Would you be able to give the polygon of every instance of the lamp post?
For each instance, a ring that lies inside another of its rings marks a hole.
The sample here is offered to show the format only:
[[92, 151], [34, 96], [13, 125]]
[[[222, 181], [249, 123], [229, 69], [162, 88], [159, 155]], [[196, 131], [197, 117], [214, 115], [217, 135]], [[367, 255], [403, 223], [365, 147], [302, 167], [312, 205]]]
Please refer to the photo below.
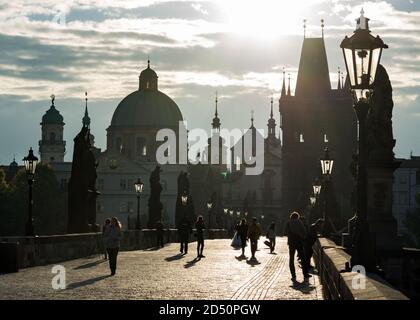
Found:
[[208, 213], [209, 219], [208, 228], [211, 229], [211, 220], [212, 210], [213, 204], [210, 199], [207, 203]]
[[33, 202], [32, 189], [36, 168], [38, 162], [38, 158], [34, 156], [32, 148], [30, 148], [28, 155], [23, 160], [27, 177], [29, 189], [28, 215], [28, 219], [26, 224], [25, 233], [26, 236], [34, 236], [33, 215], [32, 210], [33, 212]]
[[316, 197], [315, 196], [311, 196], [309, 197], [310, 201], [310, 204], [313, 208], [315, 206], [316, 202]]
[[324, 210], [323, 216], [324, 224], [323, 233], [322, 231], [323, 236], [330, 236], [332, 228], [331, 222], [332, 224], [331, 219], [328, 215], [328, 194], [329, 190], [330, 178], [333, 168], [334, 160], [330, 158], [329, 150], [327, 146], [324, 151], [324, 157], [320, 159], [321, 166], [322, 172], [324, 179], [323, 178], [324, 186], [324, 205], [323, 212]]
[[[382, 50], [388, 47], [379, 36], [375, 37], [371, 35], [368, 24], [369, 19], [365, 17], [362, 9], [360, 18], [356, 20], [357, 24], [356, 29], [351, 37], [345, 37], [340, 46], [342, 50], [353, 96], [354, 104], [354, 109], [359, 123], [357, 169], [357, 207], [354, 219], [355, 223], [355, 227], [353, 237], [353, 250], [351, 264], [355, 265], [359, 264], [364, 265], [366, 269], [375, 269], [374, 247], [376, 245], [372, 242], [367, 221], [367, 175], [366, 168], [367, 164], [366, 143], [366, 120], [370, 107], [369, 100], [373, 91], [377, 67], [378, 67], [382, 53]], [[351, 229], [349, 233], [353, 233]]]
[[136, 229], [139, 230], [140, 230], [141, 226], [140, 221], [140, 196], [143, 191], [144, 185], [144, 184], [141, 179], [142, 178], [138, 178], [137, 182], [135, 182], [134, 187], [135, 185], [135, 190], [137, 197], [137, 214]]
[[229, 209], [225, 208], [222, 210], [224, 211], [224, 215], [225, 229], [229, 228], [228, 227], [228, 219], [229, 215], [228, 210]]

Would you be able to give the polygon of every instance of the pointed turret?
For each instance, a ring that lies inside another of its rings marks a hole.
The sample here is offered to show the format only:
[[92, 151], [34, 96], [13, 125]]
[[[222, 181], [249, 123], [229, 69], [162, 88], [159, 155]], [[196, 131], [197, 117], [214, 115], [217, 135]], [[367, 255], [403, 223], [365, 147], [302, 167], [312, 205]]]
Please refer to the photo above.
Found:
[[341, 74], [340, 67], [338, 67], [338, 81], [337, 90], [341, 90], [342, 89], [341, 84]]
[[281, 98], [284, 98], [286, 95], [285, 78], [285, 70], [283, 67], [283, 79], [281, 93]]
[[213, 118], [212, 125], [213, 130], [217, 132], [221, 132], [220, 131], [221, 122], [218, 116], [218, 96], [216, 91], [215, 104], [215, 117]]
[[291, 79], [290, 76], [290, 72], [288, 75], [288, 83], [287, 96], [291, 96], [290, 80]]
[[90, 123], [91, 121], [88, 112], [87, 100], [88, 102], [87, 92], [85, 92], [85, 111], [84, 116], [82, 120], [83, 126], [84, 127], [90, 128]]
[[268, 138], [275, 138], [276, 136], [276, 122], [273, 116], [273, 96], [271, 99], [271, 103], [270, 118], [269, 118], [267, 126], [268, 126]]

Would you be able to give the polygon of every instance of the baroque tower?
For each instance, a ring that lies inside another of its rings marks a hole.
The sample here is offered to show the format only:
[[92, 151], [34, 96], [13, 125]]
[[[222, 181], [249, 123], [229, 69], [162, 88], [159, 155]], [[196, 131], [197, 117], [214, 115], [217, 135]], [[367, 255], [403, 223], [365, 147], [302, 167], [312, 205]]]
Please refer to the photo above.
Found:
[[63, 118], [59, 111], [55, 107], [55, 96], [51, 94], [51, 105], [42, 118], [42, 122], [40, 123], [42, 132], [42, 138], [39, 142], [39, 153], [41, 157], [41, 161], [45, 163], [56, 162], [64, 162], [65, 148], [66, 143], [63, 139], [63, 132], [65, 123], [63, 122]]

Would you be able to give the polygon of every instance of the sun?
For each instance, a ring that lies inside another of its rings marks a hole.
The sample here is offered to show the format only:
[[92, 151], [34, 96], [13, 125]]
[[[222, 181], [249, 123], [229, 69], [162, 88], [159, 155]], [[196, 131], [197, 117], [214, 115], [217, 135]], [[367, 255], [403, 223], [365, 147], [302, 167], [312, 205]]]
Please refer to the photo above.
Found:
[[218, 1], [222, 9], [228, 30], [234, 33], [255, 36], [263, 39], [270, 38], [281, 35], [287, 35], [302, 34], [302, 22], [309, 7], [321, 0], [294, 0], [290, 1], [272, 0], [225, 0], [223, 1]]

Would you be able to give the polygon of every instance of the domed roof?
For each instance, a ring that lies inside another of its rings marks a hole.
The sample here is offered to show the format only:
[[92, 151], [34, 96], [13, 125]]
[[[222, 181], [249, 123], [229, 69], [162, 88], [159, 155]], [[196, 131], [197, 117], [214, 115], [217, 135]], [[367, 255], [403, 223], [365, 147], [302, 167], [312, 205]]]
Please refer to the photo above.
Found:
[[42, 123], [40, 124], [59, 124], [63, 125], [64, 124], [63, 120], [63, 116], [61, 116], [59, 111], [55, 108], [54, 104], [55, 96], [53, 95], [51, 96], [52, 100], [52, 106], [51, 104], [49, 111], [48, 109], [42, 118]]
[[178, 127], [179, 121], [183, 121], [182, 115], [177, 105], [172, 99], [162, 92], [158, 90], [158, 77], [155, 71], [150, 68], [150, 61], [148, 61], [147, 68], [141, 72], [139, 79], [139, 90], [131, 93], [122, 100], [117, 107], [113, 115], [111, 123], [111, 127], [152, 127], [157, 128]]
[[182, 115], [176, 103], [169, 97], [165, 94], [157, 90], [154, 91], [150, 90], [141, 90], [133, 92], [127, 96], [120, 102], [113, 115], [111, 123], [111, 126], [118, 127], [156, 127], [160, 128], [171, 127], [178, 127], [179, 121], [183, 121]]

